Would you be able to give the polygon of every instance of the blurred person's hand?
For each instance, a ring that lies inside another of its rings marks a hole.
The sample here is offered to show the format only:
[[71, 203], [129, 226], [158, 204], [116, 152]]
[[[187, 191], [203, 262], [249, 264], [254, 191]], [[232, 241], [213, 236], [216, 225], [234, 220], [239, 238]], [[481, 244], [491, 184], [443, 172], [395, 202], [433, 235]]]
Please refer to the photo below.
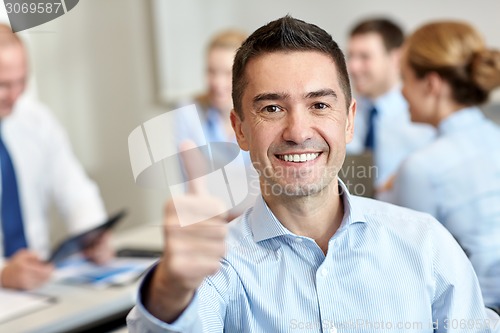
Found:
[[22, 249], [13, 255], [6, 263], [1, 273], [1, 284], [3, 288], [8, 288], [26, 290], [34, 289], [40, 287], [49, 280], [55, 267], [52, 264], [41, 261], [37, 254], [27, 249]]
[[87, 258], [95, 263], [100, 265], [108, 263], [115, 255], [115, 251], [112, 245], [111, 238], [111, 231], [106, 231], [89, 247], [84, 250], [84, 254]]
[[[193, 175], [203, 174], [202, 169], [205, 164], [204, 158], [201, 153], [197, 152], [183, 157], [188, 179], [191, 179], [187, 193], [170, 199], [166, 204], [163, 227], [164, 243], [163, 256], [156, 269], [152, 278], [146, 298], [145, 303], [150, 312], [159, 319], [169, 323], [175, 320], [189, 304], [195, 292], [206, 276], [216, 273], [220, 267], [220, 261], [225, 252], [225, 238], [227, 226], [225, 216], [218, 215], [226, 209], [221, 200], [208, 194], [206, 186], [200, 178], [194, 179]], [[196, 147], [191, 143], [186, 143], [181, 148], [182, 152]]]

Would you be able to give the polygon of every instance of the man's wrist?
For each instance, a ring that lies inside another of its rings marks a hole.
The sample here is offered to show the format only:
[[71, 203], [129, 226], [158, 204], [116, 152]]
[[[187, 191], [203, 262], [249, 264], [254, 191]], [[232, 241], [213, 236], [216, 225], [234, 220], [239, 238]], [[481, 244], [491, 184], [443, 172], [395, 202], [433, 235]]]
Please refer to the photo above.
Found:
[[166, 282], [161, 270], [160, 263], [146, 276], [143, 282], [140, 294], [142, 303], [148, 311], [155, 317], [167, 323], [171, 323], [175, 321], [189, 305], [194, 295], [195, 291], [185, 290], [181, 288], [177, 288], [172, 284]]

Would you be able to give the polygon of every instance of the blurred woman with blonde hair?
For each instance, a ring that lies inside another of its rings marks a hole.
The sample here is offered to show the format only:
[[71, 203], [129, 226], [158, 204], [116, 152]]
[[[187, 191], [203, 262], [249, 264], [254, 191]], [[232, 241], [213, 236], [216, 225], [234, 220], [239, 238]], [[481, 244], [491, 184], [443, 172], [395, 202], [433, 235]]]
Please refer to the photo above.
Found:
[[202, 121], [204, 133], [195, 133], [189, 126], [191, 122], [189, 119], [177, 119], [176, 124], [181, 127], [177, 129], [177, 138], [179, 143], [187, 139], [193, 140], [197, 145], [202, 141], [199, 136], [204, 135], [208, 141], [214, 142], [219, 141], [233, 141], [234, 133], [229, 119], [229, 115], [232, 108], [232, 68], [233, 60], [237, 50], [246, 38], [247, 34], [235, 29], [227, 29], [218, 33], [212, 37], [207, 46], [206, 53], [206, 75], [207, 91], [193, 99], [199, 111], [200, 117]]
[[453, 234], [469, 257], [478, 276], [486, 305], [497, 310], [500, 306], [500, 128], [484, 117], [478, 105], [486, 102], [491, 91], [500, 85], [500, 52], [487, 48], [482, 38], [472, 26], [462, 22], [444, 21], [424, 25], [414, 32], [405, 43], [402, 62], [403, 94], [409, 103], [412, 121], [430, 124], [437, 128], [438, 136], [434, 142], [413, 154], [403, 163], [394, 180], [391, 196], [393, 203], [429, 213], [434, 216]]
[[[230, 120], [230, 113], [233, 107], [232, 92], [232, 65], [237, 50], [246, 39], [247, 34], [234, 28], [230, 28], [215, 34], [208, 43], [206, 50], [206, 79], [207, 89], [205, 93], [195, 97], [192, 102], [196, 105], [197, 113], [177, 113], [174, 126], [176, 144], [178, 148], [188, 140], [199, 147], [209, 143], [234, 143], [232, 144], [221, 144], [210, 145], [209, 153], [207, 157], [214, 168], [225, 166], [235, 157], [235, 150], [241, 153], [245, 165], [247, 178], [237, 179], [243, 183], [233, 184], [233, 186], [244, 188], [250, 188], [245, 200], [230, 210], [227, 219], [231, 220], [253, 204], [256, 196], [260, 194], [260, 189], [257, 185], [259, 180], [252, 165], [248, 152], [241, 151], [236, 143], [236, 138]], [[182, 164], [182, 171], [185, 179], [189, 178], [186, 165]], [[206, 184], [207, 189], [216, 188], [221, 184]], [[198, 119], [193, 119], [194, 115]], [[202, 132], [200, 129], [200, 120]]]

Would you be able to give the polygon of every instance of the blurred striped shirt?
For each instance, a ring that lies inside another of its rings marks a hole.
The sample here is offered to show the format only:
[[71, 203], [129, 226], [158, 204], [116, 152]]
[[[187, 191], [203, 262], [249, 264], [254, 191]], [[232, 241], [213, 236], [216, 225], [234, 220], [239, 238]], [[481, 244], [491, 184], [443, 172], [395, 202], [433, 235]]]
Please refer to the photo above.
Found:
[[[326, 257], [313, 239], [293, 234], [276, 219], [262, 198], [242, 216], [231, 223], [227, 243], [228, 249], [219, 272], [205, 279], [189, 306], [173, 324], [166, 324], [153, 317], [139, 301], [128, 317], [129, 332], [250, 332], [255, 333], [286, 332], [500, 332], [498, 317], [484, 307], [477, 279], [470, 263], [451, 235], [431, 216], [377, 201], [349, 195], [340, 181], [345, 214], [340, 227], [330, 240]], [[147, 284], [150, 273], [142, 284]]]

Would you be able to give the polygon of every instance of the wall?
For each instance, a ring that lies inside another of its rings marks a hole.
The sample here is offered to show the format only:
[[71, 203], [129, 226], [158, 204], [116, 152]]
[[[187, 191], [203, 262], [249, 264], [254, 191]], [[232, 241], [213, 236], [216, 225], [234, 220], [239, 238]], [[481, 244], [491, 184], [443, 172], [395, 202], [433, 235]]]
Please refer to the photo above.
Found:
[[425, 21], [437, 19], [460, 19], [469, 21], [483, 33], [489, 45], [500, 48], [500, 34], [498, 34], [498, 13], [500, 13], [500, 0], [482, 0], [478, 2], [466, 0], [431, 0], [409, 1], [385, 0], [275, 0], [271, 1], [261, 0], [246, 1], [222, 0], [186, 0], [181, 3], [177, 0], [153, 0], [157, 33], [157, 46], [161, 97], [167, 101], [183, 98], [203, 88], [203, 73], [204, 47], [211, 34], [224, 27], [235, 26], [251, 32], [260, 26], [287, 13], [293, 16], [318, 25], [330, 33], [343, 49], [346, 45], [347, 35], [350, 28], [356, 21], [365, 17], [381, 15], [391, 17], [402, 25], [405, 30], [409, 32]]

